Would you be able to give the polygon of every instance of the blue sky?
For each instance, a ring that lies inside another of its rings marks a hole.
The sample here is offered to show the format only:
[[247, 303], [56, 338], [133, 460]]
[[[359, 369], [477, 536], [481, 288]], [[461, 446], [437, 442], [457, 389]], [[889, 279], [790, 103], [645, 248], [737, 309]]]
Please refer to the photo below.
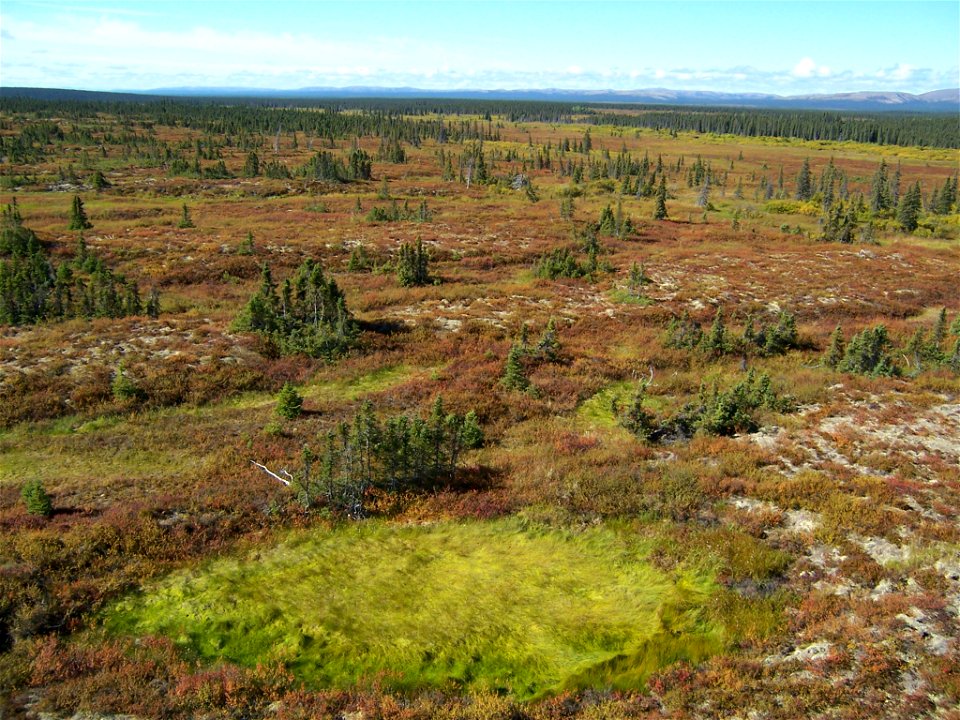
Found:
[[526, 88], [627, 89], [657, 87], [784, 94], [862, 90], [927, 91], [960, 86], [960, 2], [938, 2], [498, 2], [293, 2], [287, 1], [147, 2], [4, 0], [0, 8], [0, 84], [91, 89], [144, 89], [180, 86], [285, 88], [361, 85], [437, 88]]

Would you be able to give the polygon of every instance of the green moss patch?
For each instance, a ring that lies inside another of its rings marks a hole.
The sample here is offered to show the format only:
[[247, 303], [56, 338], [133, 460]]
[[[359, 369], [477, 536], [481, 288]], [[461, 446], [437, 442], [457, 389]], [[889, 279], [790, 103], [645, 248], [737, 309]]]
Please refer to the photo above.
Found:
[[118, 603], [106, 613], [106, 627], [119, 634], [165, 634], [206, 661], [227, 660], [245, 665], [281, 660], [309, 686], [347, 688], [375, 680], [394, 689], [489, 690], [526, 698], [582, 687], [640, 688], [650, 672], [680, 658], [695, 662], [724, 648], [727, 635], [704, 608], [716, 588], [709, 573], [687, 572], [668, 576], [646, 561], [651, 543], [633, 529], [605, 527], [570, 532], [509, 520], [483, 523], [399, 526], [375, 522], [298, 532], [278, 546], [239, 558], [222, 559], [173, 575], [140, 595]]

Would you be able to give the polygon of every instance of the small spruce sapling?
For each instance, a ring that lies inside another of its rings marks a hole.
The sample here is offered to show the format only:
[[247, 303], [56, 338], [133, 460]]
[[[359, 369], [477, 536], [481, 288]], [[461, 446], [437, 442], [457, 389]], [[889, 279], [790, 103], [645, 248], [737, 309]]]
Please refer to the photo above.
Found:
[[635, 392], [629, 404], [620, 415], [619, 422], [627, 430], [642, 440], [649, 440], [657, 429], [657, 424], [655, 416], [643, 406], [646, 395], [647, 384], [644, 380], [638, 384]]
[[546, 327], [538, 342], [536, 349], [536, 354], [544, 360], [548, 362], [554, 362], [558, 361], [561, 347], [557, 337], [557, 332], [554, 318], [550, 318]]
[[92, 177], [91, 183], [95, 190], [101, 191], [111, 186], [109, 184], [101, 170], [97, 170]]
[[53, 513], [52, 501], [39, 478], [26, 482], [21, 491], [21, 497], [29, 514], [45, 517], [50, 517]]
[[464, 417], [461, 431], [463, 446], [469, 449], [476, 449], [483, 445], [485, 438], [477, 416], [474, 411], [469, 411]]
[[709, 332], [703, 339], [703, 350], [710, 355], [716, 357], [722, 356], [729, 348], [726, 336], [726, 331], [722, 316], [722, 310], [718, 307], [713, 323]]
[[251, 231], [248, 232], [245, 239], [241, 241], [236, 250], [237, 255], [247, 256], [252, 255], [255, 253], [254, 237]]
[[184, 229], [196, 227], [195, 226], [190, 215], [188, 206], [184, 203], [182, 207], [182, 215], [180, 220], [178, 224], [178, 228]]
[[122, 362], [117, 366], [111, 386], [112, 393], [115, 399], [123, 401], [130, 400], [135, 400], [141, 398], [143, 393], [137, 385], [128, 375]]
[[160, 312], [160, 298], [159, 293], [156, 288], [152, 288], [148, 296], [148, 299], [145, 307], [145, 311], [148, 316], [153, 319], [158, 319]]
[[838, 324], [830, 336], [828, 347], [826, 352], [822, 360], [823, 365], [830, 368], [836, 369], [843, 360], [845, 352], [845, 345], [842, 327]]
[[277, 397], [276, 414], [284, 419], [291, 420], [295, 419], [302, 414], [303, 397], [297, 391], [293, 385], [288, 382], [284, 384]]
[[501, 384], [506, 388], [512, 390], [524, 390], [528, 388], [529, 384], [522, 361], [522, 353], [520, 349], [517, 345], [513, 345], [510, 350], [506, 361], [503, 375], [501, 379]]

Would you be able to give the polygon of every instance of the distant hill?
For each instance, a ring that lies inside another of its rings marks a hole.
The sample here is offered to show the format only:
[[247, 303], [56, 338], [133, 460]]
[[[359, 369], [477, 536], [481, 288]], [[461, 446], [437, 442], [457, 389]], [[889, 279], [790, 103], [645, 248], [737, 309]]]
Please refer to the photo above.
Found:
[[0, 87], [0, 99], [9, 98], [24, 98], [48, 100], [95, 101], [99, 102], [122, 101], [137, 101], [142, 102], [148, 96], [142, 93], [93, 91], [66, 89], [48, 88], [13, 87]]
[[523, 90], [440, 90], [406, 87], [351, 86], [347, 87], [311, 87], [295, 89], [271, 89], [236, 87], [175, 87], [117, 93], [62, 89], [24, 88], [20, 87], [0, 88], [0, 97], [26, 97], [38, 99], [140, 101], [158, 97], [304, 99], [351, 98], [422, 98], [512, 100], [598, 103], [624, 103], [840, 111], [960, 112], [960, 89], [945, 89], [921, 94], [863, 91], [846, 93], [785, 96], [759, 93], [734, 93], [676, 90], [657, 88], [619, 91], [605, 90], [531, 89]]

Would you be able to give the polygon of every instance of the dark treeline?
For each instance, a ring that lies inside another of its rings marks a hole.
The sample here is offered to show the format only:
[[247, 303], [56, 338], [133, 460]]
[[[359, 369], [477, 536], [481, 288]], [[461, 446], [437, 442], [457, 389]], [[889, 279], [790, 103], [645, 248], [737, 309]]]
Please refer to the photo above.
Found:
[[213, 134], [271, 137], [278, 133], [302, 132], [319, 140], [363, 136], [399, 139], [417, 145], [428, 137], [441, 142], [491, 138], [493, 121], [571, 123], [576, 122], [662, 130], [839, 141], [848, 140], [877, 144], [960, 148], [960, 120], [951, 114], [861, 113], [636, 105], [590, 104], [534, 101], [427, 99], [350, 99], [176, 98], [141, 98], [134, 100], [125, 97], [103, 101], [42, 99], [3, 97], [0, 109], [44, 120], [54, 117], [73, 122], [90, 121], [107, 112], [126, 124], [181, 126]]
[[594, 113], [587, 121], [600, 125], [649, 128], [661, 130], [727, 134], [754, 137], [762, 136], [816, 140], [853, 141], [865, 143], [903, 146], [960, 147], [960, 120], [953, 114], [933, 114], [881, 113], [852, 115], [827, 112], [768, 110], [721, 110], [706, 108], [644, 109], [637, 113]]

